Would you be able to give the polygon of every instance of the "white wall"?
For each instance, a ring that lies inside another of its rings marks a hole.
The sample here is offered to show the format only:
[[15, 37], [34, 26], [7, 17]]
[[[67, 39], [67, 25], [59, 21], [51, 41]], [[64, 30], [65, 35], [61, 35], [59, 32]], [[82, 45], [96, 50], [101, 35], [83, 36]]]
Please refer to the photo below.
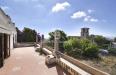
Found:
[[[12, 50], [14, 46], [13, 47], [13, 43], [16, 44], [17, 43], [17, 39], [16, 34], [18, 33], [12, 33], [10, 36], [10, 49]], [[14, 36], [14, 40], [13, 42], [13, 38]]]
[[14, 34], [10, 35], [10, 48], [12, 51], [13, 47], [13, 35]]
[[[11, 20], [11, 19], [8, 15], [4, 13], [4, 12], [0, 7], [0, 33], [2, 33], [10, 35], [10, 49], [13, 49], [13, 44], [14, 42], [14, 44], [18, 42], [16, 42], [17, 40], [16, 41], [17, 36], [16, 38], [17, 34], [16, 30], [15, 25]], [[13, 42], [13, 37], [14, 37], [14, 41]]]

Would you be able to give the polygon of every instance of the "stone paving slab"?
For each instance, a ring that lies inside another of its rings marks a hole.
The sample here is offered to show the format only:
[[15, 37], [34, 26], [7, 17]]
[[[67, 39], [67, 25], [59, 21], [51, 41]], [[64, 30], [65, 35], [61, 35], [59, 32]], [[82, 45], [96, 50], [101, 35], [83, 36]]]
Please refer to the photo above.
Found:
[[0, 75], [58, 75], [56, 67], [52, 67], [48, 68], [45, 64], [45, 58], [44, 56], [40, 56], [37, 52], [36, 54], [34, 47], [25, 47], [21, 48], [15, 48], [15, 49], [11, 51], [11, 55], [7, 60], [6, 58], [4, 67], [0, 68]]

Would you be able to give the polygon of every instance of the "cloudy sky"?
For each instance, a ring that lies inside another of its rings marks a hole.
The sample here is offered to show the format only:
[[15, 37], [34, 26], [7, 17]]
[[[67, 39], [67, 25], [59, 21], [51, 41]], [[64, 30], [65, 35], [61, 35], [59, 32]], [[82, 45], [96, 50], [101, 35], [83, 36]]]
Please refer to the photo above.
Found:
[[110, 37], [112, 36], [116, 36], [116, 0], [0, 0], [0, 6], [12, 19], [16, 24], [17, 27], [22, 30], [24, 27], [28, 27], [34, 29], [35, 29], [42, 34], [45, 34], [45, 37], [48, 37], [48, 33], [56, 29], [61, 29], [67, 33], [68, 35], [72, 35], [77, 36], [75, 35], [80, 35], [80, 28], [85, 27], [89, 27], [90, 29], [90, 33], [93, 34], [97, 34], [106, 36]]

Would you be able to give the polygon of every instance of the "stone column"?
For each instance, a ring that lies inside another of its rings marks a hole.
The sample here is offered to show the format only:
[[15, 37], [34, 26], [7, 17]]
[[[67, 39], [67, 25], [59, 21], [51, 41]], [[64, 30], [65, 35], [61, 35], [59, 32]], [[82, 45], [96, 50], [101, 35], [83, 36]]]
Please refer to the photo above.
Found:
[[36, 44], [38, 44], [38, 35], [36, 33]]
[[8, 41], [7, 39], [8, 43], [7, 42], [8, 49], [8, 58], [10, 55], [10, 35], [8, 35], [7, 37]]
[[55, 31], [54, 40], [54, 52], [53, 53], [55, 57], [59, 57], [58, 53], [59, 49], [59, 45], [60, 33], [57, 31]]
[[44, 35], [41, 36], [40, 48], [44, 48], [43, 47]]
[[11, 42], [10, 39], [10, 34], [9, 37], [9, 57], [11, 53], [10, 54], [11, 47], [10, 49], [11, 45], [10, 47]]

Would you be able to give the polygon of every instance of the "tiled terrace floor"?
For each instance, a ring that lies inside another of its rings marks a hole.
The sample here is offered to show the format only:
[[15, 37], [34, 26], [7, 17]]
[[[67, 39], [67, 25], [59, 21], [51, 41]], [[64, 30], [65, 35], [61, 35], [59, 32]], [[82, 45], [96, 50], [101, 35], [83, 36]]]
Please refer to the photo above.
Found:
[[55, 67], [48, 68], [45, 64], [45, 58], [44, 56], [40, 56], [37, 52], [36, 54], [34, 47], [25, 47], [21, 48], [15, 48], [15, 49], [11, 51], [11, 56], [9, 58], [5, 60], [5, 64], [4, 67], [0, 68], [0, 75], [58, 75], [58, 69]]

